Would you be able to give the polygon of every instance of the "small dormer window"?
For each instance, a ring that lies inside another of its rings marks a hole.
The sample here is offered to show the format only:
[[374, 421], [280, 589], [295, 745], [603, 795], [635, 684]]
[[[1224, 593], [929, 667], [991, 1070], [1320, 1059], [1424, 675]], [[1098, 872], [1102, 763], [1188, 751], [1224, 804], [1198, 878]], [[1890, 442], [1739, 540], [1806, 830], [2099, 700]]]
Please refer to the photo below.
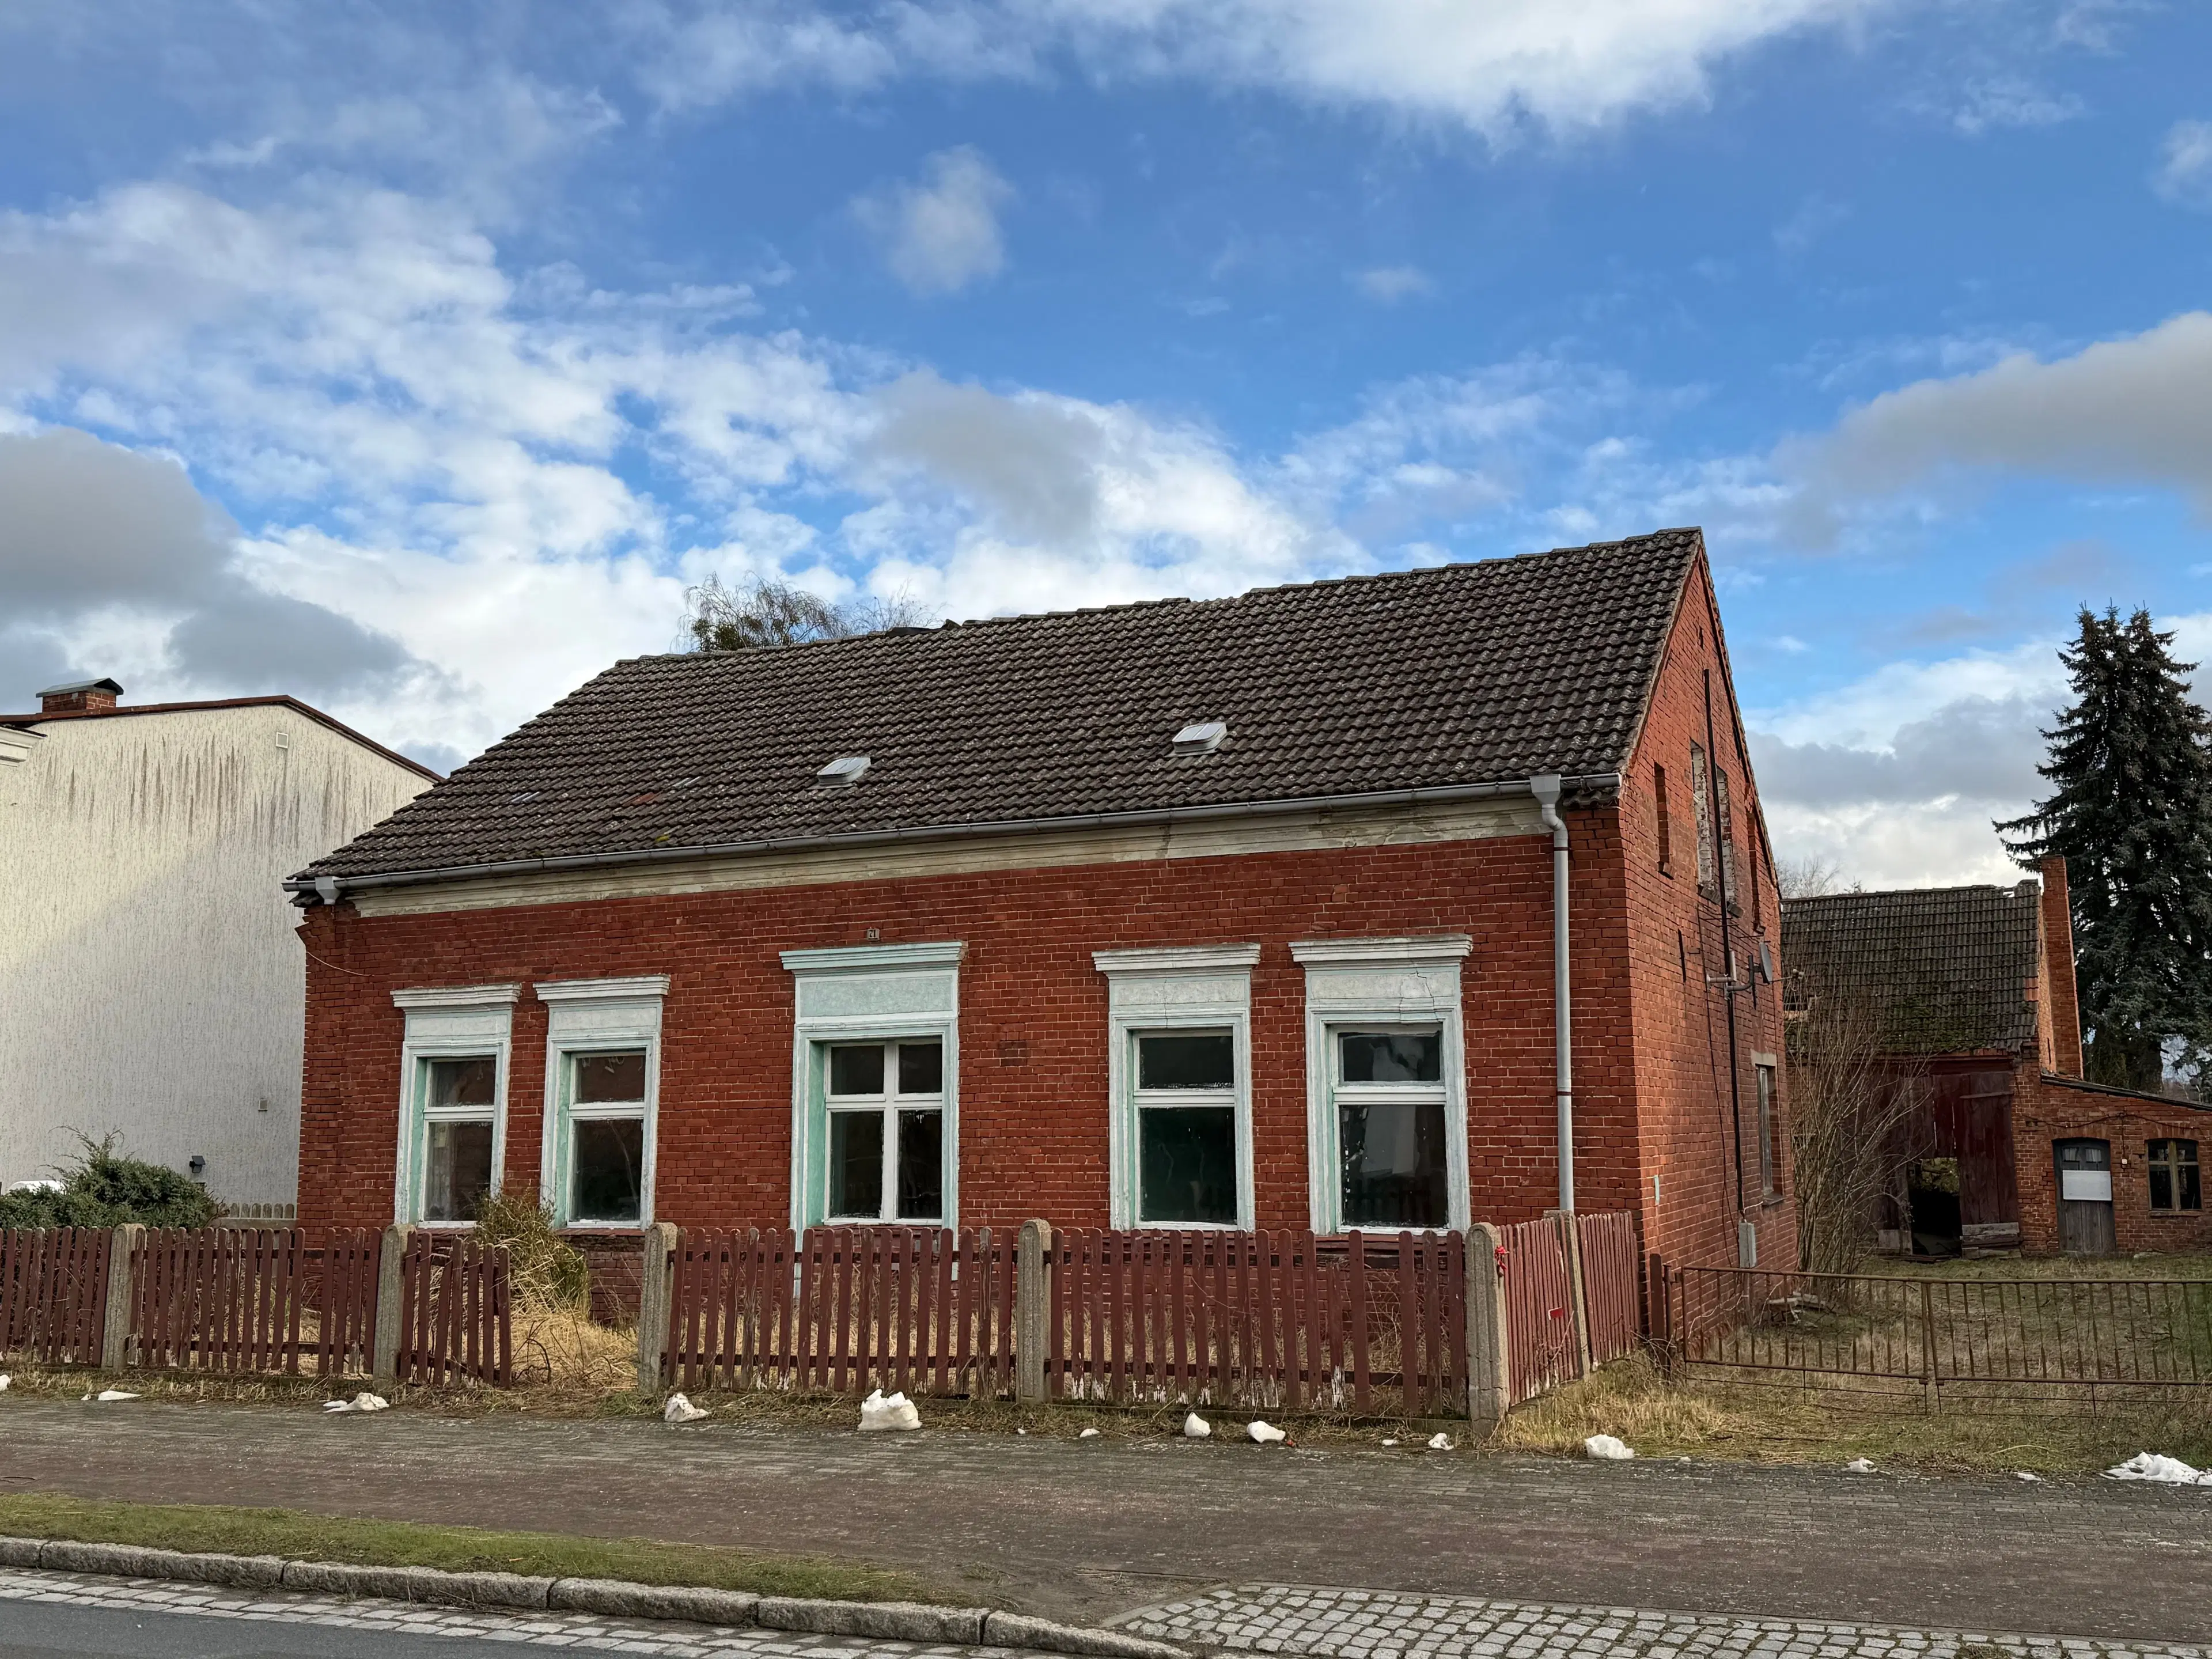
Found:
[[1201, 754], [1213, 751], [1221, 746], [1228, 736], [1228, 727], [1226, 722], [1217, 720], [1188, 724], [1179, 730], [1172, 740], [1172, 749], [1177, 754]]
[[866, 773], [871, 765], [871, 757], [865, 756], [846, 756], [834, 759], [815, 774], [817, 784], [834, 787], [844, 787], [854, 784]]

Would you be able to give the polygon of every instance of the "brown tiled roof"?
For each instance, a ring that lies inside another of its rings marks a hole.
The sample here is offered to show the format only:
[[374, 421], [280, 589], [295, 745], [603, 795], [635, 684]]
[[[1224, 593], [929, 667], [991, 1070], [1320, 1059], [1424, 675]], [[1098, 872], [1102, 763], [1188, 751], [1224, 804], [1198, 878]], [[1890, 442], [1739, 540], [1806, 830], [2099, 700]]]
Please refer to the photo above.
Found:
[[[1697, 531], [1680, 530], [1587, 548], [1247, 592], [1219, 601], [1176, 599], [881, 634], [779, 649], [641, 657], [617, 664], [395, 814], [304, 872], [351, 877], [996, 824], [1342, 796], [1618, 770], [1633, 742], [1683, 582], [1703, 546]], [[1170, 738], [1187, 722], [1226, 720], [1228, 740], [1212, 754], [1176, 754]], [[815, 774], [835, 757], [863, 755], [872, 765], [856, 786], [823, 787]]]
[[1999, 1050], [2016, 1053], [2036, 1038], [2036, 1012], [2027, 989], [2039, 970], [2039, 891], [2033, 882], [2009, 888], [1990, 885], [1826, 896], [1784, 900], [1782, 919], [1786, 1006], [1804, 1009], [1822, 995], [1863, 999], [1880, 1011], [1883, 1051], [1893, 1054], [1931, 1055]]

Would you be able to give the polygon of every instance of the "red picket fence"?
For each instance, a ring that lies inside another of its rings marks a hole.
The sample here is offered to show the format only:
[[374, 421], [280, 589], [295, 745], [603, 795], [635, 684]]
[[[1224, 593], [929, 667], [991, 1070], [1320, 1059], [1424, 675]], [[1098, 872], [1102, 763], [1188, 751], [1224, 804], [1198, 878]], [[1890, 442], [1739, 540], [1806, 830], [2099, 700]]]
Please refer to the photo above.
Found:
[[380, 1233], [370, 1230], [334, 1231], [326, 1233], [320, 1246], [308, 1249], [303, 1299], [316, 1318], [316, 1334], [311, 1347], [319, 1376], [366, 1375], [371, 1367], [379, 1278]]
[[1556, 1217], [1500, 1226], [1499, 1230], [1504, 1260], [1510, 1405], [1531, 1399], [1579, 1376], [1579, 1364], [1571, 1274], [1564, 1234]]
[[859, 1393], [877, 1387], [909, 1393], [996, 1397], [1013, 1389], [1015, 1233], [979, 1230], [817, 1227], [798, 1238], [789, 1229], [680, 1232], [672, 1256], [669, 1334], [662, 1360], [665, 1377], [683, 1388], [762, 1388]]
[[409, 1237], [402, 1256], [397, 1371], [400, 1382], [439, 1384], [470, 1379], [506, 1387], [513, 1382], [513, 1356], [510, 1259], [505, 1246], [482, 1246], [468, 1237], [444, 1237], [419, 1231]]
[[1641, 1267], [1635, 1214], [1625, 1212], [1577, 1216], [1577, 1222], [1583, 1267], [1590, 1356], [1593, 1364], [1607, 1363], [1637, 1351], [1643, 1339], [1643, 1315], [1640, 1290]]
[[100, 1364], [105, 1325], [112, 1233], [105, 1229], [0, 1230], [0, 1358], [23, 1359], [46, 1365]]
[[304, 1249], [298, 1231], [219, 1228], [146, 1230], [131, 1251], [131, 1364], [141, 1367], [228, 1372], [298, 1371], [301, 1340]]
[[1407, 1233], [1319, 1238], [1308, 1232], [1131, 1231], [1073, 1230], [1054, 1233], [1047, 1389], [1061, 1398], [1249, 1405], [1255, 1407], [1372, 1413], [1382, 1393], [1397, 1392], [1391, 1407], [1416, 1416], [1464, 1413], [1466, 1396], [1466, 1264], [1464, 1236]]

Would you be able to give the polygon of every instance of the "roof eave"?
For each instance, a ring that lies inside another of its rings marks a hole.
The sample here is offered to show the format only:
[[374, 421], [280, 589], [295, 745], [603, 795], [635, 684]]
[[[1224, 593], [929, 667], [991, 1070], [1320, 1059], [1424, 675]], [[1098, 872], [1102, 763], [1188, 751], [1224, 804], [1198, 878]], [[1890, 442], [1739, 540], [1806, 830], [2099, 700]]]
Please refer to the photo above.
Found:
[[[310, 870], [285, 879], [284, 890], [303, 895], [316, 895], [328, 880], [340, 891], [631, 865], [994, 836], [1016, 836], [1091, 829], [1130, 828], [1199, 820], [1504, 798], [1528, 793], [1528, 780], [1220, 805], [1070, 815], [1059, 817], [927, 825], [818, 836], [768, 838], [666, 848], [631, 849], [405, 871], [318, 876]], [[1569, 804], [1586, 809], [1614, 804], [1621, 776], [1616, 772], [1571, 775], [1561, 780], [1566, 791], [1581, 798]]]

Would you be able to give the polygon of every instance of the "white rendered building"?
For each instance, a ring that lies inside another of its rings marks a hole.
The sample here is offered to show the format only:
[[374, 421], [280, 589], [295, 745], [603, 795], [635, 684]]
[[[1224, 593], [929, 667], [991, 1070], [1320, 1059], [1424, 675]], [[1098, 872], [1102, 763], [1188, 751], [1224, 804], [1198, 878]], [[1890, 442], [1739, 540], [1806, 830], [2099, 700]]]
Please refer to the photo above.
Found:
[[288, 696], [124, 707], [112, 679], [50, 688], [37, 714], [0, 715], [0, 1185], [47, 1176], [79, 1151], [78, 1137], [118, 1136], [122, 1151], [193, 1174], [217, 1199], [241, 1206], [289, 1206], [295, 1200], [303, 1024], [303, 961], [283, 878], [385, 817], [436, 780], [434, 775]]

